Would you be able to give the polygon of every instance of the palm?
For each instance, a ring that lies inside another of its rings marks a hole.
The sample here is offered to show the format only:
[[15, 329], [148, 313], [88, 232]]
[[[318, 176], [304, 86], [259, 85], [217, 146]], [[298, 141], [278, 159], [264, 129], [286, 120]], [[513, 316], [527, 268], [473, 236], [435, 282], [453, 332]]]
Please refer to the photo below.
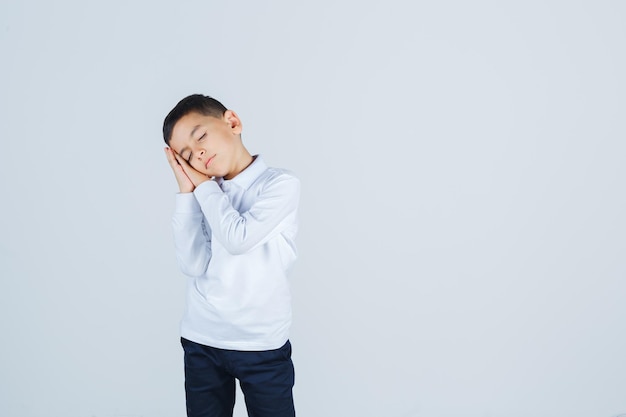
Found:
[[171, 148], [165, 148], [166, 157], [174, 173], [176, 179], [179, 186], [180, 192], [186, 193], [187, 192], [192, 192], [195, 188], [194, 182], [188, 176], [180, 162], [179, 161], [183, 158], [179, 158]]
[[178, 155], [176, 155], [176, 158], [179, 163], [179, 166], [182, 167], [183, 171], [186, 175], [189, 180], [196, 186], [205, 181], [209, 180], [209, 177], [205, 174], [200, 172], [191, 166], [188, 162]]

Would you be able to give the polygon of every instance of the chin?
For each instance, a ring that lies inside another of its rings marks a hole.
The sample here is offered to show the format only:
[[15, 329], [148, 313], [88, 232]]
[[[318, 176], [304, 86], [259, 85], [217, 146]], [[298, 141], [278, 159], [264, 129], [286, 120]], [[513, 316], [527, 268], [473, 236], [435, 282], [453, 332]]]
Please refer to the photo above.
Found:
[[223, 177], [228, 174], [223, 171], [225, 170], [215, 169], [211, 169], [210, 172], [207, 172], [205, 173], [211, 177], [215, 177], [217, 178], [222, 177]]

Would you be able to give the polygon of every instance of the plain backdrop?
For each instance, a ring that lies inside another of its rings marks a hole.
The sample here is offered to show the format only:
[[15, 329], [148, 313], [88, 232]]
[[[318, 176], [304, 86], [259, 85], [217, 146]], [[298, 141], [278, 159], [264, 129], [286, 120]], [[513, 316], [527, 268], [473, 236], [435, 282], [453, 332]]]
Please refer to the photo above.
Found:
[[[191, 93], [210, 94], [238, 113], [244, 124], [243, 140], [252, 153], [262, 153], [268, 164], [293, 170], [302, 180], [298, 262], [291, 276], [294, 304], [292, 335], [296, 373], [295, 399], [299, 417], [612, 417], [626, 412], [626, 240], [626, 77], [626, 3], [619, 1], [267, 1], [0, 1], [0, 194], [0, 415], [8, 417], [167, 417], [184, 415], [183, 365], [177, 325], [184, 307], [184, 277], [176, 267], [170, 221], [177, 187], [163, 154], [162, 119], [178, 100]], [[246, 415], [240, 395], [235, 416]]]

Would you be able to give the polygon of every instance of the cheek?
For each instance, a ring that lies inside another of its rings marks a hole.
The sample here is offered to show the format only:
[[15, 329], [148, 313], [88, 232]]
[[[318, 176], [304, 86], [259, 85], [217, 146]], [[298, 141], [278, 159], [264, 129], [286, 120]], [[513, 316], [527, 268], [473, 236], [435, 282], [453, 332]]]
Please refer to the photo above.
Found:
[[197, 171], [202, 172], [200, 173], [205, 173], [205, 168], [203, 164], [199, 161], [195, 160], [193, 160], [190, 164], [192, 168], [193, 168]]

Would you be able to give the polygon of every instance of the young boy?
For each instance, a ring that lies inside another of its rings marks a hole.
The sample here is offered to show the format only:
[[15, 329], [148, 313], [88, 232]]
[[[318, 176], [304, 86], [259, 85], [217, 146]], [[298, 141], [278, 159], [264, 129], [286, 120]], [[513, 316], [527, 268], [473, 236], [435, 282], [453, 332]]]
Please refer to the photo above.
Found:
[[235, 379], [239, 380], [245, 399], [248, 415], [252, 417], [295, 417], [292, 393], [294, 374], [288, 333], [291, 321], [290, 292], [286, 274], [296, 258], [295, 236], [297, 229], [297, 210], [300, 186], [298, 178], [285, 170], [267, 167], [260, 155], [252, 156], [241, 141], [242, 124], [237, 114], [209, 96], [191, 95], [180, 101], [164, 120], [163, 133], [166, 144], [165, 153], [179, 186], [173, 223], [175, 247], [179, 267], [187, 277], [187, 306], [181, 324], [181, 341], [184, 351], [186, 403], [188, 417], [232, 417], [235, 398]]

